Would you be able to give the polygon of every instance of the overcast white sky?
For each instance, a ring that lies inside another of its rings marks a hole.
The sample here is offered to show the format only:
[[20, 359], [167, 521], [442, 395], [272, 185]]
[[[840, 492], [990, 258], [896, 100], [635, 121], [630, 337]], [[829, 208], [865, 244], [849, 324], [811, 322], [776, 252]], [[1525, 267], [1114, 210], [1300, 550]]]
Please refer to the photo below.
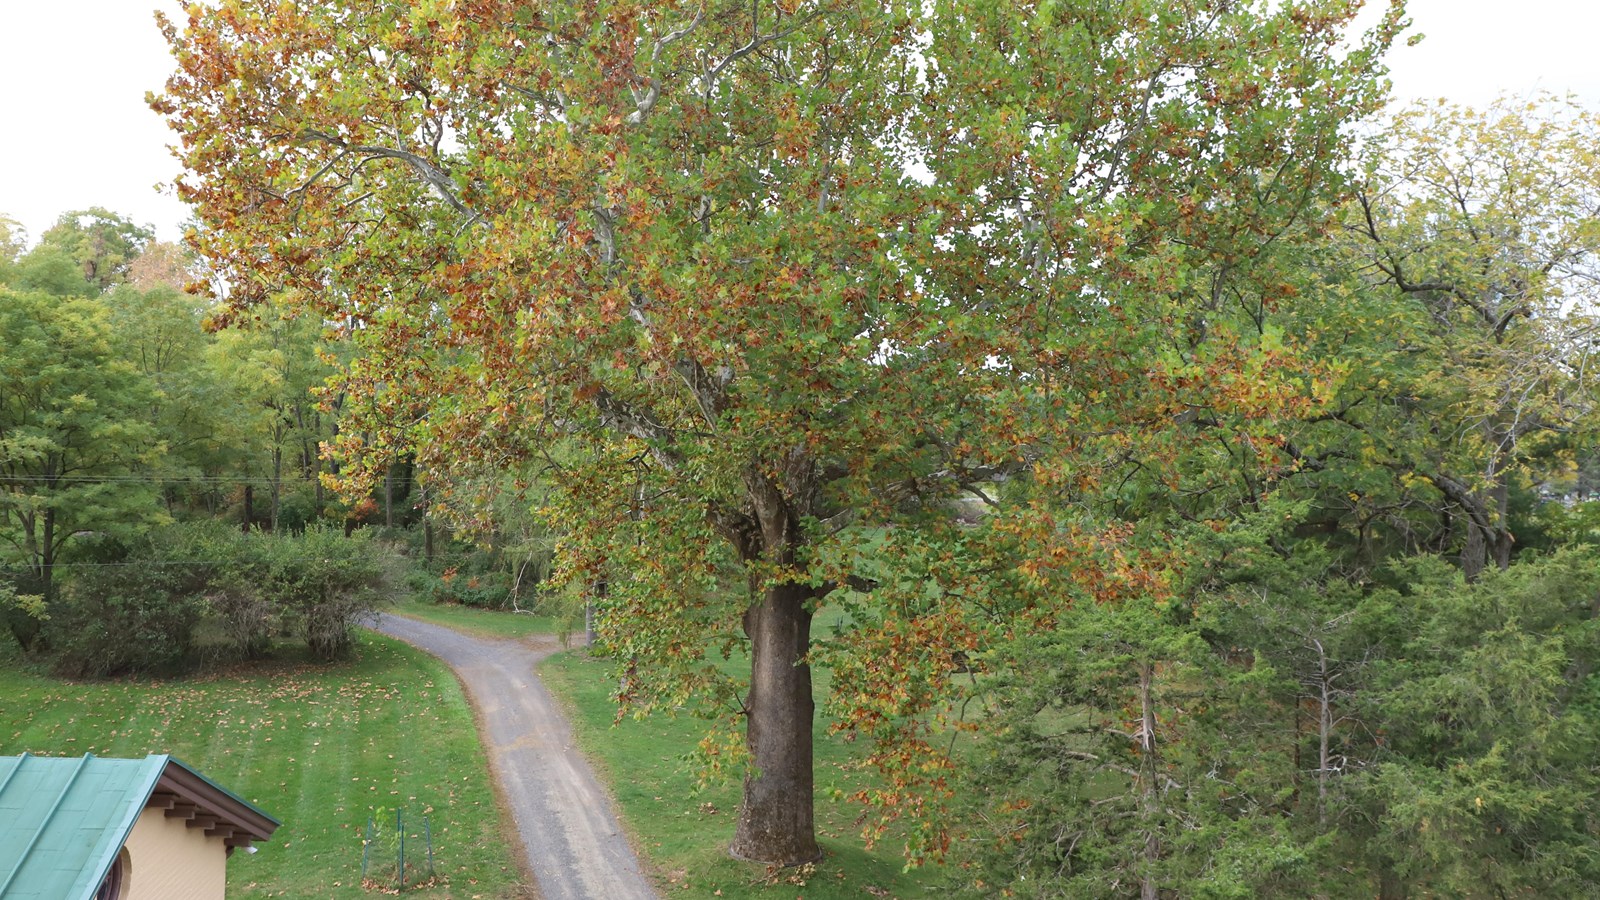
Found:
[[[174, 240], [186, 215], [183, 205], [154, 187], [175, 177], [178, 168], [167, 150], [168, 131], [142, 100], [147, 90], [160, 90], [170, 66], [165, 46], [155, 27], [151, 10], [162, 7], [176, 18], [177, 0], [0, 0], [0, 84], [7, 89], [0, 106], [0, 212], [20, 221], [34, 239], [64, 211], [100, 205], [156, 227], [159, 237]], [[1600, 2], [1588, 0], [1410, 0], [1410, 15], [1426, 38], [1419, 46], [1397, 48], [1391, 59], [1396, 96], [1403, 99], [1442, 97], [1481, 106], [1503, 92], [1521, 96], [1538, 90], [1576, 93], [1588, 107], [1600, 110]]]

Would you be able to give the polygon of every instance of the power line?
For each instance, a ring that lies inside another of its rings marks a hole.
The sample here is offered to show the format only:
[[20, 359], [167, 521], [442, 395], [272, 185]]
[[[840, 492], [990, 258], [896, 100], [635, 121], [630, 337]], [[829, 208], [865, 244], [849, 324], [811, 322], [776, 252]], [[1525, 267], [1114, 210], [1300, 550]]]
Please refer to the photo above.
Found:
[[222, 476], [200, 475], [191, 476], [177, 475], [111, 475], [89, 476], [42, 476], [30, 475], [14, 476], [0, 475], [0, 484], [17, 483], [119, 483], [186, 484], [193, 483], [235, 485], [251, 484], [255, 485], [288, 484], [312, 481], [299, 476], [275, 480], [268, 476]]
[[[219, 565], [239, 562], [238, 558], [228, 559], [200, 560], [137, 560], [117, 562], [69, 562], [52, 564], [51, 569], [79, 568], [154, 567]], [[434, 562], [468, 559], [478, 554], [473, 551], [457, 551], [449, 553], [435, 553], [432, 558]], [[326, 559], [321, 556], [302, 556], [278, 559], [272, 562], [301, 563]], [[387, 558], [391, 560], [414, 560], [429, 561], [426, 557], [416, 556], [390, 551]], [[0, 569], [6, 568], [0, 564]]]

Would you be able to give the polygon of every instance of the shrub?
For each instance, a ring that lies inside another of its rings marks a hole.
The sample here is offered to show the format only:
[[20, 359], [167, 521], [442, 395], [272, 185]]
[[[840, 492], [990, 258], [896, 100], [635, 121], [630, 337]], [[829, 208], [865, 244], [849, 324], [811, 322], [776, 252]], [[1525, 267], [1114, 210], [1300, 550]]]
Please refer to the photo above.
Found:
[[[78, 567], [57, 600], [27, 616], [44, 631], [42, 644], [52, 649], [56, 670], [72, 677], [175, 671], [193, 662], [197, 627], [203, 619], [213, 624], [227, 655], [253, 659], [266, 653], [275, 634], [292, 634], [304, 640], [314, 656], [328, 661], [344, 654], [351, 645], [351, 628], [380, 601], [385, 580], [382, 552], [361, 534], [347, 539], [336, 528], [310, 527], [301, 535], [242, 533], [223, 523], [203, 522], [155, 529], [125, 545], [109, 538], [84, 542], [77, 557]], [[8, 596], [0, 599], [0, 613], [19, 618], [27, 614], [26, 599]]]
[[280, 497], [276, 530], [279, 534], [297, 534], [318, 521], [320, 509], [315, 486], [304, 482], [285, 485]]
[[434, 566], [414, 565], [405, 582], [412, 594], [430, 602], [483, 608], [506, 609], [534, 604], [551, 566], [551, 554], [549, 549], [525, 544], [506, 547], [483, 546], [451, 539], [441, 547], [442, 552]]
[[67, 583], [57, 600], [49, 606], [49, 619], [43, 623], [57, 672], [70, 677], [99, 677], [135, 673], [169, 673], [186, 667], [191, 661], [196, 626], [205, 608], [202, 596], [191, 591], [194, 574], [154, 555], [148, 541], [139, 541], [135, 546], [100, 556]]
[[267, 560], [260, 548], [263, 535], [245, 534], [228, 522], [204, 521], [159, 529], [150, 533], [149, 540], [152, 555], [173, 568], [174, 576], [186, 596], [202, 598], [225, 655], [249, 659], [262, 657], [269, 648], [278, 615], [259, 587], [266, 575]]
[[43, 596], [38, 594], [19, 594], [11, 580], [4, 572], [0, 570], [0, 620], [4, 622], [23, 651], [31, 649], [49, 617]]
[[343, 655], [351, 645], [351, 629], [381, 601], [385, 570], [371, 541], [360, 533], [347, 538], [333, 528], [314, 526], [295, 538], [260, 535], [252, 538], [265, 556], [264, 575], [260, 584], [261, 596], [304, 641], [315, 656], [328, 661]]
[[385, 580], [380, 551], [364, 534], [346, 538], [337, 528], [310, 525], [300, 534], [253, 532], [247, 535], [228, 527], [209, 525], [193, 529], [167, 542], [172, 554], [196, 561], [194, 589], [205, 594], [209, 610], [227, 649], [244, 658], [258, 658], [269, 649], [274, 634], [289, 634], [302, 638], [317, 658], [332, 659], [344, 654], [351, 644], [351, 628], [379, 601]]
[[509, 578], [504, 572], [486, 572], [471, 574], [452, 568], [437, 576], [425, 573], [423, 577], [414, 581], [420, 582], [418, 593], [427, 600], [437, 603], [454, 604], [480, 608], [507, 609], [512, 605]]

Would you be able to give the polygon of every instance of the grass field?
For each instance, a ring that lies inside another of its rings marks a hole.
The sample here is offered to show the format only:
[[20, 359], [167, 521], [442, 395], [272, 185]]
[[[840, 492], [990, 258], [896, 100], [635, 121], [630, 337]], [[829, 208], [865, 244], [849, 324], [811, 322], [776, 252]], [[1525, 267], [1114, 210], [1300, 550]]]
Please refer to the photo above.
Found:
[[665, 886], [664, 896], [822, 900], [871, 897], [921, 898], [936, 894], [941, 871], [924, 869], [905, 874], [893, 835], [868, 854], [858, 836], [861, 807], [833, 796], [859, 789], [865, 776], [847, 767], [849, 759], [844, 743], [827, 735], [819, 722], [816, 755], [816, 825], [826, 858], [811, 872], [783, 871], [770, 875], [761, 868], [735, 861], [726, 854], [740, 797], [740, 784], [733, 780], [696, 792], [696, 772], [685, 758], [702, 736], [705, 723], [689, 716], [626, 720], [614, 726], [615, 706], [610, 697], [614, 685], [610, 663], [573, 651], [550, 658], [540, 666], [541, 677], [572, 713], [578, 740], [613, 791], [628, 826]]
[[[450, 604], [440, 604], [414, 598], [409, 598], [383, 610], [411, 617], [483, 637], [520, 638], [536, 634], [560, 634], [566, 624], [555, 616], [539, 614], [518, 613]], [[581, 622], [575, 626], [581, 631]]]
[[0, 657], [0, 754], [139, 756], [169, 752], [285, 822], [256, 855], [234, 854], [228, 865], [230, 897], [356, 898], [370, 895], [360, 886], [363, 829], [372, 810], [407, 807], [408, 833], [419, 833], [424, 812], [431, 818], [437, 868], [445, 883], [415, 893], [418, 897], [503, 899], [529, 896], [501, 830], [484, 757], [468, 707], [453, 676], [436, 661], [395, 641], [362, 633], [357, 661], [333, 666], [283, 661], [190, 679], [159, 682], [66, 683], [22, 671], [13, 660]]
[[[229, 897], [370, 897], [360, 883], [363, 829], [371, 812], [406, 806], [409, 834], [417, 834], [423, 812], [430, 816], [441, 883], [415, 892], [416, 897], [501, 899], [531, 897], [503, 835], [480, 745], [458, 683], [439, 662], [400, 643], [362, 631], [356, 661], [330, 667], [285, 659], [182, 680], [70, 683], [29, 672], [0, 649], [0, 754], [137, 756], [170, 752], [286, 823], [256, 855], [235, 855], [229, 864]], [[730, 859], [726, 853], [739, 800], [740, 786], [735, 779], [697, 791], [696, 771], [686, 757], [702, 736], [704, 723], [691, 717], [626, 720], [615, 727], [610, 664], [575, 650], [547, 660], [540, 673], [573, 714], [577, 737], [613, 791], [633, 835], [668, 897], [795, 898], [924, 897], [936, 893], [940, 871], [904, 872], [893, 835], [869, 854], [858, 836], [861, 808], [836, 797], [858, 789], [866, 776], [849, 768], [845, 745], [817, 728], [817, 827], [826, 858], [811, 871], [771, 873]], [[560, 631], [553, 618], [409, 601], [391, 611], [484, 636], [511, 638]], [[818, 672], [818, 691], [826, 691], [826, 673]]]

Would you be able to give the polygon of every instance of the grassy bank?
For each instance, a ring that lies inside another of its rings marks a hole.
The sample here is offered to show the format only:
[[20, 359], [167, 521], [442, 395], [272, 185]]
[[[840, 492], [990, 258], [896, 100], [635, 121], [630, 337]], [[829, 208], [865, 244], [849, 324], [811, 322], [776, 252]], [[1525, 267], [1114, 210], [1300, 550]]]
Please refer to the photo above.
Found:
[[497, 900], [526, 896], [509, 844], [503, 838], [486, 765], [469, 709], [454, 678], [438, 662], [398, 642], [363, 633], [356, 661], [329, 667], [286, 661], [190, 679], [161, 682], [66, 683], [21, 671], [12, 661], [0, 660], [0, 755], [35, 754], [129, 756], [169, 752], [285, 822], [255, 855], [236, 854], [229, 862], [229, 897], [369, 897], [360, 884], [363, 827], [373, 809], [404, 807], [419, 832], [423, 813], [430, 816], [438, 870], [445, 882], [416, 896]]
[[537, 634], [560, 634], [564, 627], [576, 627], [581, 633], [581, 622], [574, 626], [568, 626], [561, 618], [544, 614], [519, 613], [453, 604], [442, 604], [410, 597], [384, 610], [436, 624], [481, 637], [517, 639]]
[[576, 651], [549, 658], [540, 668], [541, 677], [572, 713], [578, 740], [614, 792], [628, 826], [664, 883], [666, 896], [821, 900], [870, 897], [918, 898], [936, 893], [938, 871], [903, 872], [896, 839], [890, 837], [869, 854], [863, 847], [856, 822], [863, 808], [833, 796], [860, 789], [864, 775], [849, 768], [846, 746], [818, 725], [816, 755], [816, 825], [826, 858], [811, 871], [770, 872], [732, 859], [726, 854], [740, 797], [740, 783], [730, 780], [697, 792], [695, 768], [685, 758], [702, 737], [704, 722], [688, 716], [614, 722], [616, 707], [609, 697], [614, 686], [610, 664]]

